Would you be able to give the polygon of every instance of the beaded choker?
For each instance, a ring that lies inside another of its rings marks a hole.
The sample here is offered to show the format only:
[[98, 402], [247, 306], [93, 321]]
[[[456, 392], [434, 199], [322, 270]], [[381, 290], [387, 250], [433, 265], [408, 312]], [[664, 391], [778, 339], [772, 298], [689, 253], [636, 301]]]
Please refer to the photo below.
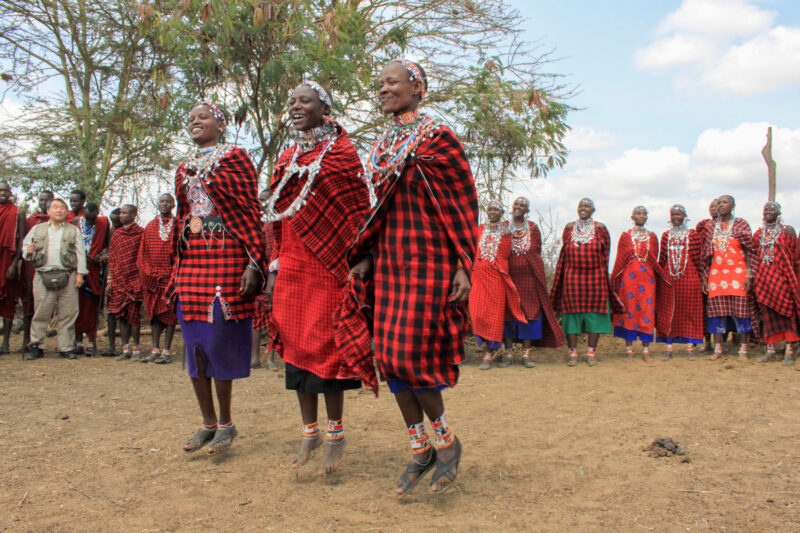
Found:
[[667, 240], [668, 258], [668, 269], [671, 276], [676, 279], [680, 278], [685, 272], [688, 265], [689, 253], [689, 230], [684, 224], [678, 227], [672, 226], [669, 231]]
[[530, 245], [530, 236], [527, 219], [525, 219], [520, 227], [515, 224], [517, 223], [512, 223], [512, 252], [516, 255], [523, 255], [528, 252]]
[[573, 225], [571, 239], [572, 244], [576, 246], [587, 244], [594, 239], [596, 224], [593, 219], [590, 218], [585, 221], [579, 218]]
[[713, 245], [715, 250], [724, 253], [727, 251], [729, 241], [732, 235], [735, 218], [732, 216], [730, 222], [723, 227], [723, 223], [720, 216], [716, 221], [713, 234]]
[[[634, 255], [640, 262], [646, 261], [649, 255], [650, 247], [650, 232], [643, 227], [641, 228], [634, 226], [630, 232], [630, 236], [633, 247]], [[644, 254], [640, 253], [644, 248]]]
[[767, 264], [771, 264], [774, 259], [775, 253], [774, 249], [778, 239], [782, 233], [783, 226], [779, 221], [771, 224], [765, 223], [762, 226], [759, 240], [761, 249], [761, 262]]
[[[301, 210], [306, 203], [315, 179], [321, 168], [323, 159], [327, 153], [333, 146], [338, 138], [335, 126], [331, 125], [330, 130], [318, 138], [314, 146], [322, 142], [327, 143], [320, 151], [317, 157], [310, 164], [302, 166], [297, 163], [297, 159], [301, 152], [301, 147], [298, 142], [291, 161], [285, 170], [282, 178], [277, 187], [265, 206], [263, 220], [267, 222], [275, 222], [294, 215]], [[287, 209], [280, 213], [276, 212], [275, 207], [283, 189], [295, 173], [299, 181], [306, 174], [306, 180], [297, 196]]]
[[478, 246], [481, 258], [487, 261], [492, 262], [496, 259], [498, 248], [501, 241], [504, 224], [500, 222], [496, 223], [487, 223], [484, 228]]
[[194, 173], [191, 179], [198, 179], [205, 182], [209, 174], [213, 173], [219, 162], [230, 150], [233, 146], [225, 144], [220, 144], [213, 147], [197, 149], [189, 153], [184, 160], [185, 169]]
[[418, 112], [414, 112], [395, 117], [391, 125], [383, 135], [373, 146], [366, 163], [368, 175], [375, 181], [374, 186], [379, 186], [386, 182], [389, 175], [398, 173], [403, 166], [408, 157], [413, 157], [417, 148], [426, 136], [431, 136], [435, 126], [433, 119]]
[[165, 224], [163, 215], [159, 214], [157, 218], [158, 218], [159, 222], [159, 236], [162, 241], [168, 241], [170, 238], [175, 218], [171, 216], [168, 217], [168, 223]]
[[327, 140], [332, 136], [336, 134], [336, 129], [335, 125], [332, 121], [323, 123], [323, 125], [301, 132], [297, 132], [297, 137], [295, 142], [298, 150], [304, 153], [313, 150], [318, 144]]

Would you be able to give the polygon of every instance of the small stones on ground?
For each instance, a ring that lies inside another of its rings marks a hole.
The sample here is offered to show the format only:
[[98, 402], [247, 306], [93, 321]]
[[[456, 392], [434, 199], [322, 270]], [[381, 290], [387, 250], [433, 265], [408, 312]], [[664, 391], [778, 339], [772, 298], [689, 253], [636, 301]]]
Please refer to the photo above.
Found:
[[[685, 456], [686, 452], [685, 447], [681, 444], [668, 437], [660, 439], [656, 439], [644, 450], [649, 452], [649, 457], [669, 457], [676, 455]], [[689, 460], [681, 460], [684, 462], [689, 462]], [[683, 458], [688, 459], [688, 457]]]

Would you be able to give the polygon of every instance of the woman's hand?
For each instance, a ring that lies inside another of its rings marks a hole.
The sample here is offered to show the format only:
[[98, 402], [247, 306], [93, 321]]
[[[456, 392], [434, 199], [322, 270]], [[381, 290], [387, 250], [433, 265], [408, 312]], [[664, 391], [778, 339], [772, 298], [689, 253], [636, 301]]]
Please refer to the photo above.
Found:
[[351, 268], [349, 273], [348, 280], [356, 277], [365, 282], [372, 269], [372, 257], [368, 255]]
[[268, 275], [266, 286], [265, 295], [269, 303], [271, 304], [277, 275], [278, 274], [270, 272]]
[[246, 296], [255, 293], [258, 288], [259, 282], [259, 273], [248, 265], [245, 269], [243, 274], [242, 274], [239, 292], [241, 296]]
[[709, 290], [708, 283], [707, 281], [703, 281], [702, 288], [703, 293], [707, 295]]
[[461, 303], [465, 301], [471, 289], [471, 283], [466, 273], [463, 268], [459, 268], [453, 278], [452, 283], [452, 289], [450, 294], [448, 297], [448, 302], [453, 303]]

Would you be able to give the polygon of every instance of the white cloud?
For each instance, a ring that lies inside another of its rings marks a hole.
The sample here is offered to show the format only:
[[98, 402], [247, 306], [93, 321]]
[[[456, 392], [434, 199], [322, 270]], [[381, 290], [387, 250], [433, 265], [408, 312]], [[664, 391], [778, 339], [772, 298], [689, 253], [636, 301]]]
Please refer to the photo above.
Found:
[[618, 142], [612, 133], [608, 131], [597, 131], [589, 127], [583, 126], [575, 126], [565, 136], [564, 142], [570, 153], [594, 151], [600, 149], [608, 148], [613, 146]]
[[654, 32], [657, 37], [651, 44], [636, 51], [633, 60], [637, 68], [656, 72], [671, 71], [677, 88], [694, 90], [705, 87], [719, 93], [735, 95], [752, 95], [788, 86], [800, 85], [800, 28], [780, 26], [772, 26], [777, 13], [757, 7], [751, 0], [683, 0], [680, 6], [661, 21]]

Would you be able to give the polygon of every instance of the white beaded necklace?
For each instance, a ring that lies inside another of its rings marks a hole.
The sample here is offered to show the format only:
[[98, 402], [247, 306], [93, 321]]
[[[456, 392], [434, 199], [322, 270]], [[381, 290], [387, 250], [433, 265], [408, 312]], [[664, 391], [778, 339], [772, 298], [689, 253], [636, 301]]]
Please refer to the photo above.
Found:
[[724, 230], [722, 227], [722, 222], [721, 217], [718, 218], [715, 224], [713, 235], [713, 241], [714, 249], [723, 253], [724, 254], [727, 250], [730, 238], [732, 236], [735, 219], [732, 215], [730, 222], [729, 222]]
[[689, 229], [683, 224], [677, 227], [672, 226], [668, 233], [667, 245], [668, 251], [668, 264], [669, 274], [675, 279], [680, 278], [685, 272], [688, 265], [689, 253]]
[[589, 218], [586, 221], [579, 219], [573, 224], [571, 238], [571, 243], [577, 247], [581, 245], [587, 244], [594, 239], [596, 224], [593, 219]]
[[173, 226], [175, 218], [170, 216], [168, 224], [165, 224], [162, 215], [159, 214], [157, 218], [159, 222], [159, 236], [161, 240], [166, 242], [170, 239]]
[[516, 255], [523, 255], [528, 252], [530, 245], [530, 235], [528, 221], [526, 218], [520, 227], [514, 222], [512, 234], [512, 252]]
[[502, 238], [503, 223], [499, 222], [497, 223], [487, 223], [485, 226], [479, 243], [480, 257], [486, 261], [493, 262], [496, 258], [499, 245]]

